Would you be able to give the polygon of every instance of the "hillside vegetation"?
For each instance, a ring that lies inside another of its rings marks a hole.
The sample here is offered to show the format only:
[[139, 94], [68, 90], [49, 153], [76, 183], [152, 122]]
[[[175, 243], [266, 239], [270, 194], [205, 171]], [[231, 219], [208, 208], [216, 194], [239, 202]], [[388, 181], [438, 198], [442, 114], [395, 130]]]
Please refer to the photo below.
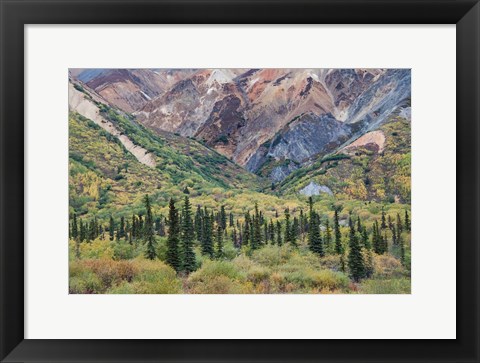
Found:
[[[136, 117], [102, 102], [79, 84], [75, 87], [97, 109], [99, 117], [94, 121], [83, 116], [80, 109], [71, 109], [69, 116], [69, 243], [70, 293], [152, 294], [181, 293], [203, 294], [310, 293], [371, 293], [375, 294], [410, 293], [411, 230], [410, 225], [410, 120], [395, 114], [374, 130], [383, 134], [382, 145], [349, 141], [330, 154], [318, 155], [277, 184], [259, 175], [250, 172], [196, 139], [164, 131], [153, 131], [138, 123]], [[143, 163], [119, 141], [121, 135], [153, 157], [153, 166]], [[310, 196], [299, 192], [310, 183], [328, 188], [333, 192]], [[118, 133], [112, 134], [101, 123], [111, 123]]]

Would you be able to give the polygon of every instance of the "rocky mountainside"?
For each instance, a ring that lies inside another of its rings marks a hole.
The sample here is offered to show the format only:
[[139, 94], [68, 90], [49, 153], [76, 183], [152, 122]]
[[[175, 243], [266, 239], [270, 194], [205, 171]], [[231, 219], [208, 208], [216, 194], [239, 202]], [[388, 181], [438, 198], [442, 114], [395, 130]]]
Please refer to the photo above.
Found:
[[275, 183], [282, 181], [292, 172], [341, 149], [368, 132], [378, 129], [394, 113], [409, 112], [411, 70], [403, 69], [214, 69], [188, 70], [147, 70], [71, 70], [71, 75], [95, 92], [112, 105], [134, 115], [137, 121], [158, 133], [166, 131], [197, 139], [249, 170], [270, 178]]

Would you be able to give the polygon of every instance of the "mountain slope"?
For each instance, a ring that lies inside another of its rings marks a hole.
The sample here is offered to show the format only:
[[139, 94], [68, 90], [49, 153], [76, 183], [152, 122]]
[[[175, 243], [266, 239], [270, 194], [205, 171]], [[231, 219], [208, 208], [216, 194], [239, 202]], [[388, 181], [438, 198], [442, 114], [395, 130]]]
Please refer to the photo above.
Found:
[[337, 198], [344, 199], [373, 200], [384, 202], [394, 202], [409, 203], [411, 196], [411, 127], [410, 120], [403, 113], [391, 115], [388, 120], [375, 131], [368, 132], [360, 137], [350, 144], [339, 149], [337, 153], [321, 158], [300, 169], [293, 171], [290, 175], [277, 185], [276, 192], [283, 194], [295, 194], [299, 192], [306, 195], [317, 195], [332, 192]]
[[142, 195], [149, 193], [156, 193], [176, 195], [187, 187], [192, 195], [201, 194], [219, 187], [223, 190], [248, 190], [253, 191], [261, 188], [262, 181], [215, 151], [194, 140], [169, 133], [156, 134], [135, 122], [133, 118], [98, 101], [86, 90], [80, 91], [70, 86], [69, 148], [70, 152], [70, 185], [75, 187], [70, 190], [71, 205], [73, 209], [80, 213], [100, 211], [106, 206], [127, 206], [139, 201]]
[[[90, 87], [109, 103], [133, 114], [138, 122], [159, 134], [165, 131], [197, 139], [250, 171], [271, 179], [276, 184], [294, 171], [337, 151], [367, 133], [378, 129], [392, 115], [409, 107], [411, 74], [409, 69], [190, 69], [178, 70], [113, 70], [72, 72], [79, 79], [85, 78], [86, 86]], [[119, 89], [121, 84], [125, 91], [120, 98], [112, 97], [110, 91]], [[142, 94], [146, 92], [151, 93], [147, 100]], [[126, 87], [133, 82], [137, 88]]]

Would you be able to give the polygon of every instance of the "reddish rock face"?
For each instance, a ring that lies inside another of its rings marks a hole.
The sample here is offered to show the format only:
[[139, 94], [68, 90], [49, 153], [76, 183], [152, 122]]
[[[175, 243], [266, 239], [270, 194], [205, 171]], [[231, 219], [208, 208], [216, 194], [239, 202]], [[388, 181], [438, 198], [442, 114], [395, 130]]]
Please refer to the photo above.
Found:
[[[332, 152], [351, 137], [352, 141], [366, 132], [373, 130], [410, 95], [410, 72], [406, 70], [362, 69], [212, 69], [184, 70], [108, 70], [92, 76], [86, 83], [111, 104], [135, 115], [138, 121], [155, 130], [172, 132], [201, 140], [241, 165], [253, 171], [260, 167], [266, 147], [262, 147], [282, 135], [287, 139], [290, 146], [284, 150], [266, 150], [267, 155], [298, 161], [300, 155], [310, 157], [318, 152]], [[83, 73], [75, 71], [75, 76], [81, 78]], [[332, 120], [324, 124], [315, 120]], [[318, 136], [312, 139], [311, 133]]]

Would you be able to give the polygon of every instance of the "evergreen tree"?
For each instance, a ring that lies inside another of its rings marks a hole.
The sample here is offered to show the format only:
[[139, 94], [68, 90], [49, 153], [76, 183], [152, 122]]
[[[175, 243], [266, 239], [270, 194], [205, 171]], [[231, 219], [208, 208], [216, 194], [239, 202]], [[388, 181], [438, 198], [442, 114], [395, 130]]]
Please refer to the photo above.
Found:
[[362, 250], [357, 236], [355, 230], [352, 220], [350, 218], [349, 223], [350, 230], [349, 237], [349, 242], [348, 265], [349, 269], [352, 279], [357, 283], [361, 278], [365, 277], [365, 263], [363, 257]]
[[252, 250], [254, 250], [260, 248], [262, 242], [261, 233], [261, 227], [260, 216], [257, 203], [255, 203], [255, 213], [253, 219], [253, 233], [251, 246], [250, 246]]
[[186, 185], [183, 191], [183, 193], [188, 195], [189, 194], [190, 194], [189, 190], [187, 186]]
[[131, 233], [132, 239], [136, 239], [137, 237], [137, 224], [138, 224], [136, 216], [133, 213], [132, 218], [132, 222]]
[[263, 225], [264, 227], [264, 233], [262, 241], [266, 244], [268, 244], [269, 235], [268, 232], [268, 223], [265, 221]]
[[343, 248], [341, 240], [341, 234], [339, 224], [338, 210], [335, 210], [334, 217], [334, 226], [335, 246], [335, 253], [338, 254], [342, 254], [343, 252]]
[[275, 241], [275, 231], [273, 221], [271, 218], [268, 228], [268, 239], [272, 245]]
[[314, 253], [319, 255], [323, 257], [325, 255], [321, 239], [319, 226], [318, 219], [315, 213], [311, 207], [310, 210], [309, 228], [308, 237], [308, 241], [310, 250]]
[[373, 232], [372, 241], [374, 252], [377, 254], [382, 254], [386, 252], [385, 245], [386, 247], [386, 236], [385, 239], [383, 238], [377, 221], [375, 221], [373, 227]]
[[392, 223], [391, 231], [392, 233], [392, 241], [393, 245], [397, 245], [397, 227]]
[[216, 240], [216, 249], [215, 254], [217, 259], [219, 259], [223, 257], [223, 230], [221, 225], [220, 223], [217, 227]]
[[296, 246], [296, 242], [293, 237], [292, 234], [292, 230], [290, 220], [290, 216], [289, 209], [287, 208], [284, 213], [285, 213], [285, 243], [290, 243], [295, 246]]
[[220, 223], [222, 230], [225, 230], [227, 226], [227, 218], [226, 214], [225, 207], [224, 205], [221, 206], [220, 215]]
[[401, 234], [403, 231], [403, 227], [401, 219], [399, 213], [397, 213], [396, 216], [396, 220], [398, 232], [397, 234]]
[[78, 228], [76, 212], [75, 214], [74, 212], [73, 216], [71, 232], [72, 238], [76, 240], [78, 239], [79, 233]]
[[192, 217], [191, 212], [191, 205], [189, 200], [188, 195], [185, 195], [183, 208], [182, 213], [181, 243], [182, 253], [182, 270], [188, 274], [195, 270], [196, 261], [195, 260], [195, 254], [193, 250], [194, 232]]
[[411, 227], [410, 221], [409, 217], [408, 212], [409, 211], [405, 210], [405, 218], [404, 216], [405, 222], [405, 227], [406, 231], [409, 231], [410, 233]]
[[360, 235], [361, 234], [363, 229], [361, 223], [360, 218], [361, 217], [357, 216], [357, 231]]
[[327, 251], [331, 251], [332, 239], [332, 232], [330, 227], [328, 218], [326, 219], [325, 230], [325, 239], [324, 237], [325, 249]]
[[239, 248], [240, 246], [237, 234], [237, 231], [235, 227], [234, 226], [232, 233], [232, 241], [235, 248]]
[[166, 260], [167, 264], [174, 268], [177, 273], [181, 270], [181, 263], [179, 243], [179, 235], [180, 231], [178, 211], [175, 206], [174, 200], [170, 199], [169, 203], [168, 226], [167, 249]]
[[143, 237], [146, 245], [145, 257], [148, 259], [153, 260], [157, 258], [156, 245], [153, 216], [151, 208], [150, 200], [148, 195], [145, 195], [144, 201], [146, 212]]
[[393, 223], [392, 219], [390, 215], [388, 215], [387, 222], [387, 224], [388, 228], [392, 230], [394, 227], [393, 228]]
[[203, 216], [203, 220], [202, 241], [202, 254], [209, 256], [211, 258], [213, 258], [214, 254], [213, 241], [213, 220], [210, 219], [210, 217], [209, 213], [205, 210], [205, 212]]
[[230, 212], [229, 217], [229, 227], [234, 227], [234, 216], [232, 212]]
[[403, 266], [405, 266], [405, 247], [403, 239], [401, 235], [400, 231], [398, 231], [398, 236], [397, 236], [399, 247], [400, 245], [400, 259]]
[[276, 224], [276, 230], [277, 238], [276, 242], [278, 246], [281, 246], [283, 241], [282, 242], [281, 225], [280, 223], [277, 219]]
[[381, 228], [382, 230], [386, 229], [387, 225], [386, 224], [385, 212], [383, 208], [382, 207], [381, 222]]
[[300, 226], [299, 221], [297, 217], [294, 217], [292, 225], [292, 230], [291, 235], [292, 233], [292, 238], [294, 241], [298, 240], [300, 232]]
[[368, 229], [364, 226], [361, 233], [362, 239], [362, 243], [364, 248], [368, 250], [371, 250], [372, 247], [368, 236], [367, 230]]
[[142, 238], [143, 237], [144, 229], [144, 223], [143, 216], [141, 215], [139, 215], [138, 218], [137, 233], [138, 231], [138, 238]]
[[120, 222], [119, 237], [120, 238], [125, 238], [125, 219], [122, 215]]
[[115, 227], [114, 220], [112, 216], [110, 216], [109, 225], [109, 233], [110, 241], [113, 241], [115, 236], [114, 237]]
[[244, 245], [248, 245], [251, 239], [251, 226], [252, 222], [251, 221], [251, 217], [249, 212], [248, 212], [246, 213], [245, 214], [245, 221], [243, 237], [243, 243]]
[[386, 231], [384, 231], [384, 234], [382, 240], [382, 253], [387, 253], [388, 251], [388, 241]]
[[194, 227], [195, 231], [196, 239], [201, 242], [203, 239], [202, 233], [203, 229], [203, 218], [202, 211], [200, 205], [197, 205], [197, 208], [194, 219]]

